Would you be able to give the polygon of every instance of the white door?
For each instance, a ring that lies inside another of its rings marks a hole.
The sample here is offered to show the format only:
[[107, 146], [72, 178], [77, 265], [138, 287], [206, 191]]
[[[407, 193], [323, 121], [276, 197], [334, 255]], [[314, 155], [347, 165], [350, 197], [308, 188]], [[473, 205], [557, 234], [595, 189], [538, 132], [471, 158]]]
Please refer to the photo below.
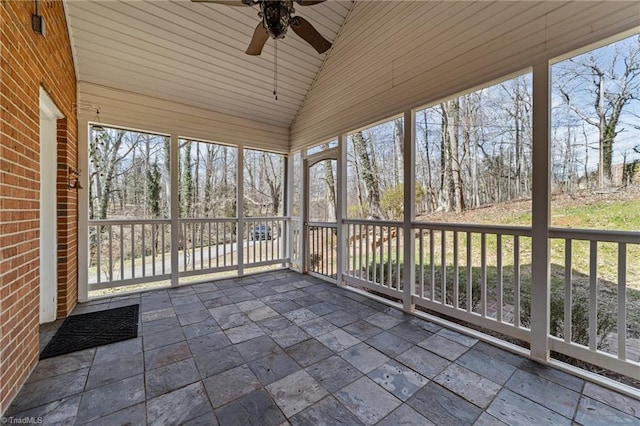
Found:
[[40, 323], [55, 321], [57, 308], [57, 222], [56, 201], [57, 159], [56, 120], [63, 117], [45, 91], [41, 89], [40, 94]]

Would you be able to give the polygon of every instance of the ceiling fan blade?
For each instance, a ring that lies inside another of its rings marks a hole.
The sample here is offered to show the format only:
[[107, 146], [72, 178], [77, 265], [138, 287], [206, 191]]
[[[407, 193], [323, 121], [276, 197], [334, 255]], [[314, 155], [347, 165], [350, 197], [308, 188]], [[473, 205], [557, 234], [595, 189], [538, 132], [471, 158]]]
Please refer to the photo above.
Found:
[[250, 43], [245, 53], [249, 55], [260, 55], [264, 46], [269, 38], [269, 35], [264, 27], [262, 22], [260, 22], [255, 29]]
[[302, 6], [310, 6], [321, 3], [327, 1], [325, 0], [296, 0], [297, 3]]
[[201, 3], [208, 3], [221, 4], [231, 6], [251, 6], [251, 4], [245, 1], [241, 0], [191, 0], [192, 2]]
[[297, 16], [291, 18], [291, 27], [295, 33], [312, 46], [317, 52], [321, 54], [325, 52], [333, 45], [327, 40], [305, 19]]

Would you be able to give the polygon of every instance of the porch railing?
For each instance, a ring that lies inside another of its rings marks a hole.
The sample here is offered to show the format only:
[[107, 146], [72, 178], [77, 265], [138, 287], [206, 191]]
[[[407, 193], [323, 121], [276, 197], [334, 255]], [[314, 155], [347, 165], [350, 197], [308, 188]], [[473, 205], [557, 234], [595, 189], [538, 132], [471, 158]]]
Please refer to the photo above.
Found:
[[[591, 363], [636, 378], [640, 378], [640, 340], [630, 325], [631, 318], [636, 325], [640, 318], [640, 265], [627, 259], [640, 257], [640, 232], [593, 231], [552, 228], [549, 233], [551, 252], [551, 296], [549, 345], [552, 351]], [[532, 240], [531, 227], [498, 226], [416, 222], [412, 224], [415, 259], [415, 285], [411, 299], [417, 306], [500, 333], [523, 342], [531, 342], [530, 328], [531, 312], [536, 308], [531, 301], [531, 254]], [[343, 222], [345, 233], [344, 282], [401, 301], [403, 297], [403, 263], [408, 247], [404, 247], [402, 222], [392, 222], [348, 219]]]
[[[240, 267], [240, 252], [242, 252], [242, 267], [257, 267], [288, 262], [283, 236], [289, 223], [289, 217], [266, 217], [262, 218], [245, 218], [242, 236], [238, 241], [238, 220], [234, 218], [178, 218], [178, 246], [175, 253], [178, 263], [177, 277], [184, 277], [236, 270]], [[134, 219], [130, 220], [89, 220], [89, 256], [88, 287], [90, 291], [114, 287], [121, 287], [145, 283], [166, 281], [172, 279], [171, 260], [171, 219]]]
[[308, 228], [309, 232], [308, 239], [309, 249], [308, 254], [307, 265], [308, 271], [314, 273], [334, 279], [337, 277], [337, 223], [313, 222], [308, 222]]

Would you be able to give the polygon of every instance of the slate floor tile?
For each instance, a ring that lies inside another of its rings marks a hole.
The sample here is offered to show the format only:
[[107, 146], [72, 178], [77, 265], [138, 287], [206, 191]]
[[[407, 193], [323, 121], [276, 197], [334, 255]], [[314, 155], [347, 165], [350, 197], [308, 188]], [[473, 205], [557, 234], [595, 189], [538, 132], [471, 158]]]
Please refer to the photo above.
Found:
[[305, 308], [301, 308], [296, 310], [285, 313], [284, 316], [291, 321], [297, 325], [298, 325], [316, 318], [319, 316], [309, 310]]
[[67, 424], [74, 424], [81, 398], [80, 393], [72, 396], [53, 401], [41, 406], [17, 413], [7, 413], [16, 418], [35, 417], [41, 417], [44, 421], [46, 418], [46, 424], [50, 424], [54, 425], [58, 424], [62, 425]]
[[431, 333], [437, 333], [442, 327], [434, 323], [418, 318], [414, 318], [410, 320], [409, 319], [409, 323], [413, 324]]
[[512, 365], [517, 368], [521, 366], [525, 359], [522, 357], [484, 342], [479, 342], [472, 348], [481, 352], [488, 355], [494, 359], [496, 359]]
[[182, 423], [180, 426], [218, 426], [219, 424], [216, 417], [214, 412], [211, 410], [197, 417]]
[[344, 407], [345, 406], [330, 395], [299, 413], [288, 419], [293, 426], [310, 426], [308, 425], [321, 426], [350, 425], [354, 426], [363, 425], [357, 417]]
[[323, 316], [322, 318], [328, 321], [338, 327], [343, 327], [359, 319], [359, 317], [355, 314], [348, 312], [344, 310], [339, 310]]
[[543, 425], [572, 425], [571, 420], [507, 389], [503, 388], [485, 411], [489, 414], [509, 425], [518, 426]]
[[367, 374], [390, 360], [388, 357], [365, 343], [360, 343], [345, 350], [339, 354], [344, 359], [365, 374]]
[[349, 384], [362, 376], [361, 372], [337, 355], [335, 355], [306, 368], [306, 371], [310, 374], [326, 389], [330, 392], [334, 392]]
[[231, 343], [224, 332], [216, 332], [191, 339], [187, 341], [191, 351], [194, 356], [199, 356], [204, 355], [213, 351], [218, 350], [230, 345]]
[[292, 325], [283, 329], [271, 332], [270, 337], [283, 348], [286, 348], [303, 341], [308, 339], [310, 336], [306, 333], [299, 327], [295, 325]]
[[640, 400], [631, 398], [590, 382], [586, 382], [583, 391], [583, 395], [608, 405], [633, 416], [640, 418]]
[[205, 378], [216, 374], [244, 363], [243, 357], [237, 349], [233, 346], [227, 346], [227, 347], [194, 357], [198, 370], [202, 378]]
[[174, 343], [185, 340], [184, 334], [181, 328], [178, 326], [169, 329], [149, 334], [145, 333], [143, 337], [143, 346], [145, 351], [168, 345]]
[[427, 378], [432, 379], [443, 370], [450, 365], [449, 361], [435, 354], [420, 347], [414, 346], [396, 357], [395, 359], [411, 368]]
[[257, 325], [253, 323], [249, 323], [238, 327], [227, 329], [225, 332], [230, 341], [234, 344], [240, 343], [260, 336], [265, 335], [261, 328]]
[[503, 422], [494, 417], [486, 412], [483, 412], [473, 425], [476, 426], [508, 426]]
[[434, 381], [439, 384], [476, 405], [482, 408], [486, 408], [500, 390], [501, 386], [483, 377], [476, 373], [457, 364], [453, 363], [436, 377]]
[[458, 343], [436, 334], [426, 339], [418, 345], [451, 361], [455, 360], [463, 354], [470, 348], [466, 346]]
[[139, 403], [124, 409], [99, 418], [91, 420], [90, 422], [85, 424], [92, 426], [102, 426], [125, 425], [146, 425], [146, 403]]
[[358, 320], [344, 327], [343, 330], [347, 332], [353, 336], [361, 340], [365, 340], [378, 334], [384, 331], [384, 330], [370, 323], [363, 320]]
[[388, 315], [382, 312], [379, 312], [365, 318], [364, 320], [378, 327], [386, 330], [394, 327], [403, 322], [401, 320], [396, 318], [390, 315]]
[[385, 331], [370, 338], [364, 341], [386, 355], [393, 358], [413, 346], [413, 344], [387, 331]]
[[423, 341], [433, 334], [416, 325], [409, 322], [402, 322], [394, 327], [388, 330], [389, 332], [394, 334], [412, 343], [417, 344]]
[[245, 426], [249, 425], [272, 426], [278, 426], [287, 420], [279, 408], [272, 399], [266, 390], [260, 389], [252, 392], [222, 407], [215, 410], [216, 417], [221, 425], [230, 426]]
[[262, 335], [235, 345], [235, 347], [246, 361], [251, 361], [265, 356], [278, 347], [278, 346], [271, 338], [266, 335]]
[[391, 360], [368, 374], [368, 377], [392, 394], [403, 401], [405, 401], [421, 388], [428, 383], [427, 379], [404, 365], [395, 361]]
[[328, 395], [327, 391], [311, 376], [305, 370], [300, 370], [294, 373], [266, 386], [266, 388], [282, 411], [286, 417], [290, 417], [301, 411]]
[[287, 353], [280, 349], [276, 349], [264, 357], [247, 363], [253, 372], [264, 385], [272, 383], [301, 369], [301, 368]]
[[184, 341], [144, 352], [145, 365], [145, 369], [149, 370], [157, 368], [179, 361], [190, 358], [192, 355], [188, 343]]
[[202, 305], [202, 310], [199, 310], [179, 315], [178, 316], [179, 322], [182, 327], [187, 326], [193, 324], [199, 323], [208, 319], [212, 318], [209, 312]]
[[39, 381], [30, 382], [25, 384], [13, 402], [8, 411], [12, 413], [24, 411], [28, 409], [47, 404], [82, 392], [89, 372], [89, 368], [84, 368], [44, 379]]
[[209, 396], [209, 398], [214, 408], [222, 406], [238, 398], [262, 387], [261, 383], [246, 364], [245, 364], [204, 379], [203, 382]]
[[406, 403], [432, 422], [439, 425], [472, 425], [481, 414], [482, 410], [459, 396], [449, 391], [438, 384], [433, 382], [430, 382], [413, 395]]
[[307, 367], [333, 355], [333, 351], [332, 351], [324, 345], [315, 339], [308, 339], [308, 340], [301, 342], [286, 349], [286, 351], [297, 363], [303, 367]]
[[211, 411], [211, 406], [208, 399], [202, 382], [197, 382], [187, 386], [162, 395], [152, 399], [147, 402], [147, 420], [149, 425], [157, 425], [161, 426], [182, 424], [189, 420], [196, 418]]
[[491, 356], [477, 349], [472, 348], [455, 361], [457, 363], [470, 370], [475, 372], [488, 379], [498, 384], [503, 385], [511, 376], [516, 369], [514, 366]]
[[320, 317], [301, 324], [300, 323], [300, 328], [308, 334], [313, 337], [317, 337], [318, 336], [338, 329], [338, 327], [321, 317]]
[[143, 336], [164, 331], [170, 330], [176, 328], [180, 326], [177, 316], [173, 316], [142, 323], [142, 331]]
[[257, 321], [269, 318], [278, 316], [280, 314], [270, 307], [265, 305], [259, 308], [247, 312], [247, 316], [253, 321]]
[[333, 331], [316, 337], [316, 339], [328, 347], [332, 350], [336, 352], [340, 352], [361, 342], [360, 340], [352, 336], [346, 332], [340, 329]]
[[410, 426], [415, 425], [430, 426], [434, 426], [434, 424], [416, 411], [407, 405], [403, 404], [378, 423], [377, 426]]
[[541, 364], [531, 360], [525, 359], [520, 366], [521, 369], [558, 384], [574, 391], [579, 392], [582, 390], [584, 384], [584, 380], [564, 372]]
[[80, 424], [95, 420], [133, 405], [143, 402], [145, 398], [144, 380], [142, 374], [135, 376], [91, 390], [83, 393], [77, 416], [77, 422]]
[[362, 377], [339, 391], [335, 393], [335, 397], [339, 400], [354, 414], [364, 423], [371, 426], [381, 420], [400, 405], [401, 401], [396, 398], [367, 377]]
[[81, 369], [86, 368], [91, 366], [96, 351], [95, 347], [81, 351], [71, 353], [51, 358], [40, 360], [28, 380], [30, 382], [38, 381], [61, 374], [67, 373]]
[[169, 304], [166, 305], [168, 306], [160, 309], [151, 310], [144, 312], [142, 312], [141, 317], [141, 321], [144, 323], [166, 318], [175, 317], [176, 315], [173, 307]]
[[102, 363], [94, 363], [90, 370], [85, 387], [85, 391], [91, 389], [98, 387], [140, 374], [144, 373], [144, 361], [143, 354], [132, 352], [118, 359]]
[[315, 298], [321, 302], [317, 303], [307, 306], [307, 309], [319, 316], [322, 316], [334, 312], [339, 309], [339, 307], [329, 302], [322, 302], [319, 298]]
[[467, 347], [471, 347], [479, 341], [476, 339], [446, 328], [441, 328], [436, 334], [443, 337], [462, 345]]
[[579, 424], [587, 426], [592, 425], [640, 425], [638, 418], [618, 410], [608, 405], [588, 397], [582, 396], [575, 416], [575, 421]]
[[580, 397], [579, 393], [573, 391], [539, 376], [522, 370], [516, 371], [505, 385], [505, 387], [566, 417], [572, 417], [576, 409]]
[[200, 380], [200, 376], [193, 359], [186, 359], [151, 370], [147, 371], [145, 375], [146, 395], [147, 399], [149, 399], [177, 389]]
[[210, 334], [221, 330], [214, 318], [210, 317], [202, 321], [182, 327], [182, 329], [186, 339], [190, 339], [208, 334]]
[[93, 362], [94, 365], [118, 360], [131, 354], [142, 354], [142, 338], [137, 338], [97, 347]]

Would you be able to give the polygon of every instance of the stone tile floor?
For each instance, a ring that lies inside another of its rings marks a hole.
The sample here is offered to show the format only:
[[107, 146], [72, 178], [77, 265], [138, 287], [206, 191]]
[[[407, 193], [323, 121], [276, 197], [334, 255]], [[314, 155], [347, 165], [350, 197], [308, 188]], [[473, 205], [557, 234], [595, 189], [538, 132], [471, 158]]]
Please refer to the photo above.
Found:
[[[96, 301], [78, 306], [74, 314], [140, 303], [141, 311], [139, 338], [41, 361], [5, 416], [42, 418], [43, 424], [258, 425], [431, 425], [640, 424], [640, 402], [554, 369], [536, 363], [319, 280], [287, 271], [277, 272]], [[42, 345], [54, 334], [61, 321], [42, 327]]]

